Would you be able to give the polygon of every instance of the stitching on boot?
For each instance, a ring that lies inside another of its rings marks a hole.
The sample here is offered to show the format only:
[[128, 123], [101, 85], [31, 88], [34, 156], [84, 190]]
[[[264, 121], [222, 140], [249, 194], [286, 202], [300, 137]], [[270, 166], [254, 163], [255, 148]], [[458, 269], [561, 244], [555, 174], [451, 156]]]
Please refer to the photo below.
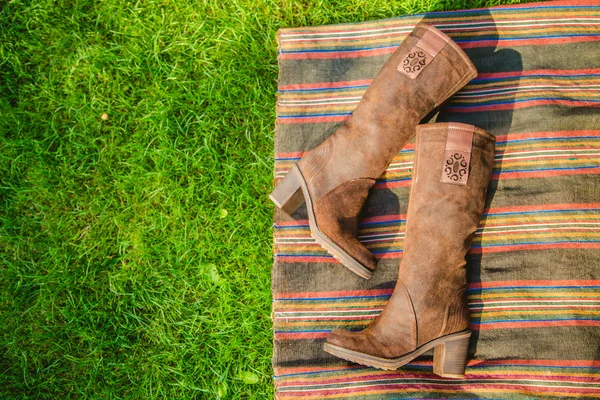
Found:
[[[465, 291], [466, 290], [462, 289], [455, 295], [450, 303], [446, 309], [444, 317], [444, 322], [438, 336], [442, 336], [453, 333], [459, 330], [461, 321], [461, 317], [464, 312], [465, 303], [463, 299]], [[452, 312], [453, 317], [450, 318]]]
[[328, 137], [324, 143], [327, 145], [323, 148], [317, 148], [318, 150], [314, 155], [315, 159], [308, 166], [303, 174], [310, 177], [307, 183], [311, 183], [322, 171], [329, 161], [333, 152], [331, 151], [332, 145], [331, 141]]
[[418, 325], [417, 321], [416, 314], [413, 303], [407, 288], [406, 287], [403, 282], [399, 280], [398, 283], [401, 283], [403, 290], [404, 296], [410, 308], [412, 314], [412, 318], [410, 319], [411, 323], [411, 344], [412, 348], [416, 348], [418, 345]]

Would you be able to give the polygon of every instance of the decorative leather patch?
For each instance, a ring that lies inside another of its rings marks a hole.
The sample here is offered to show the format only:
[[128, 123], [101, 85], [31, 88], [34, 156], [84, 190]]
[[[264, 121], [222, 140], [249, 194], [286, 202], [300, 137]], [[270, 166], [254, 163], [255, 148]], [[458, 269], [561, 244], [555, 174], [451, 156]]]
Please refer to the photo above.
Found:
[[442, 171], [441, 182], [459, 185], [466, 185], [468, 180], [471, 154], [472, 143], [474, 132], [474, 127], [468, 125], [462, 124], [454, 126], [450, 123], [448, 129], [444, 158], [444, 163], [442, 167]]
[[425, 51], [416, 46], [405, 56], [405, 57], [397, 68], [401, 72], [402, 72], [408, 76], [412, 79], [416, 78], [422, 69], [424, 69], [431, 61], [433, 57]]
[[416, 78], [426, 66], [430, 64], [435, 57], [447, 43], [446, 39], [432, 31], [428, 30], [424, 34], [414, 46], [409, 51], [397, 67], [397, 70], [412, 79]]
[[470, 157], [470, 153], [462, 152], [451, 150], [445, 150], [445, 161], [443, 174], [442, 178], [442, 182], [464, 184], [465, 186], [468, 176], [468, 172]]

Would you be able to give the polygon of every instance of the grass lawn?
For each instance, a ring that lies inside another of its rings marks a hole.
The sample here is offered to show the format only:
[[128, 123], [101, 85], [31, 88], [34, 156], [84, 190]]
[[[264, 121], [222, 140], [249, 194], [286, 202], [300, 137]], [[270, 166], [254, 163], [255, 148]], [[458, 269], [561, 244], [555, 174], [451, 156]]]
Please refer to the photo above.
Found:
[[479, 7], [519, 1], [390, 0], [308, 1], [231, 0], [96, 1], [86, 0], [1, 1], [0, 6], [0, 398], [134, 398], [263, 399], [272, 397], [270, 291], [272, 256], [272, 207], [266, 196], [272, 186], [273, 140], [277, 70], [276, 32], [278, 28], [376, 19], [417, 12]]

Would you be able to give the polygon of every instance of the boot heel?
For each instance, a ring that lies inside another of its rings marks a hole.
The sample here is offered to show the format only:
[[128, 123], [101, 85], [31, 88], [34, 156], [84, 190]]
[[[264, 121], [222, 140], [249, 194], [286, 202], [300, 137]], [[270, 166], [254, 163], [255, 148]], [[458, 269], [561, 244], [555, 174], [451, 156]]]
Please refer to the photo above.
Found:
[[289, 171], [282, 181], [277, 185], [269, 196], [270, 199], [274, 202], [276, 206], [289, 215], [293, 214], [304, 202], [304, 197], [301, 184], [303, 177], [295, 164]]
[[434, 348], [433, 365], [433, 372], [438, 375], [444, 377], [463, 379], [466, 367], [468, 347], [469, 346], [470, 332], [469, 333], [442, 343]]

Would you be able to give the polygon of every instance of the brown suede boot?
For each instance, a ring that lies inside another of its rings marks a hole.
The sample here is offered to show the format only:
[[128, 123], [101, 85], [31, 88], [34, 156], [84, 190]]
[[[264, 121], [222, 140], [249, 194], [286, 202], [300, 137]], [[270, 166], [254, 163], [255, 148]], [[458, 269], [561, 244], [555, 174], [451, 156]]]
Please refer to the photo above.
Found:
[[434, 347], [434, 372], [440, 376], [460, 378], [464, 376], [469, 338], [469, 313], [465, 293], [467, 281], [465, 257], [481, 218], [494, 159], [495, 137], [471, 125], [456, 123], [438, 123], [418, 126], [414, 158], [413, 181], [410, 194], [403, 256], [395, 289], [383, 311], [369, 327], [360, 332], [333, 330], [327, 339], [324, 349], [333, 355], [362, 364], [385, 369], [396, 369]]
[[317, 242], [345, 266], [363, 278], [370, 278], [377, 263], [376, 258], [357, 240], [358, 217], [370, 189], [395, 155], [401, 150], [414, 134], [417, 124], [428, 114], [477, 75], [476, 69], [459, 46], [447, 36], [432, 26], [419, 24], [392, 55], [375, 78], [351, 116], [342, 126], [320, 145], [306, 154], [289, 172], [270, 195], [271, 200], [286, 213], [291, 214], [306, 201], [311, 234]]

